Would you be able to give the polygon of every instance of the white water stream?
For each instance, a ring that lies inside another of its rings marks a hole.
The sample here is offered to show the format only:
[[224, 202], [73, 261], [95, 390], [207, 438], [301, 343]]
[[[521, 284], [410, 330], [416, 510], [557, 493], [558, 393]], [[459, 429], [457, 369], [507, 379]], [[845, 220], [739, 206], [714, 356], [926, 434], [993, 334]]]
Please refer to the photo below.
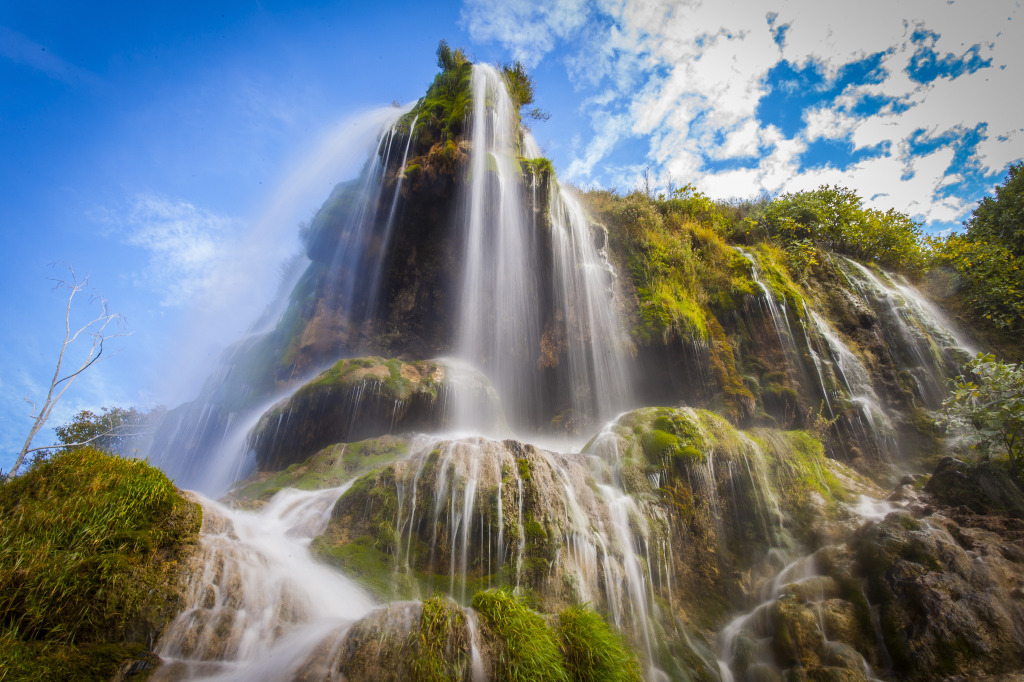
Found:
[[349, 624], [370, 612], [377, 604], [361, 589], [342, 574], [316, 561], [308, 551], [310, 540], [325, 529], [335, 500], [345, 491], [345, 487], [315, 491], [283, 490], [258, 512], [235, 510], [201, 497], [205, 517], [200, 550], [190, 584], [187, 607], [167, 628], [155, 650], [165, 662], [152, 680], [289, 680], [326, 638], [339, 638]]

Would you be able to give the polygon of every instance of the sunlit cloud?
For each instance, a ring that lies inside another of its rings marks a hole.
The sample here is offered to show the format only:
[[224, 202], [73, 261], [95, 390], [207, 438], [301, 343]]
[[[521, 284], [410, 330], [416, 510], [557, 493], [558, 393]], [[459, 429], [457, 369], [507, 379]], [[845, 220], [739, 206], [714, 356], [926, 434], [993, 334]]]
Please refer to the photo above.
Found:
[[[474, 40], [496, 41], [536, 62], [548, 55], [563, 60], [569, 76], [582, 93], [599, 92], [585, 104], [594, 132], [589, 140], [584, 138], [566, 174], [579, 184], [615, 178], [623, 168], [607, 166], [611, 153], [628, 139], [647, 141], [646, 160], [658, 177], [693, 183], [711, 195], [726, 198], [797, 190], [828, 181], [856, 188], [873, 204], [895, 206], [929, 222], [962, 219], [979, 193], [988, 190], [1008, 165], [1024, 156], [1024, 125], [1017, 100], [1024, 69], [1024, 17], [1019, 0], [978, 3], [964, 1], [892, 3], [880, 0], [841, 4], [800, 0], [691, 2], [632, 0], [552, 1], [540, 8], [523, 2], [507, 5], [491, 19], [478, 0], [468, 0], [463, 13]], [[553, 25], [554, 17], [571, 17], [564, 25]]]

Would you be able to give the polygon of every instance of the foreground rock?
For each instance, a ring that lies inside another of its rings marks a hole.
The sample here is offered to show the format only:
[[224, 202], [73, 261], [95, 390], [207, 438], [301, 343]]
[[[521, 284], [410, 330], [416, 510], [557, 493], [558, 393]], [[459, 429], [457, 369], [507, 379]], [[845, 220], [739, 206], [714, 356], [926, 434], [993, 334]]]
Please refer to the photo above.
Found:
[[199, 505], [183, 497], [163, 473], [141, 461], [118, 458], [90, 448], [81, 448], [35, 463], [27, 473], [0, 485], [0, 679], [105, 680], [150, 669], [157, 659], [149, 650], [153, 642], [183, 605], [182, 588], [183, 567], [194, 554], [202, 515]]
[[[865, 679], [869, 676], [903, 680], [1024, 679], [1024, 520], [1010, 516], [985, 513], [1004, 508], [1019, 496], [1004, 473], [988, 465], [972, 465], [944, 459], [922, 494], [908, 481], [894, 495], [904, 507], [863, 525], [843, 544], [826, 546], [806, 559], [805, 568], [784, 575], [776, 596], [758, 607], [740, 629], [730, 662], [737, 676], [767, 675], [757, 679]], [[981, 513], [963, 505], [948, 506], [947, 501], [970, 501]], [[960, 484], [953, 490], [948, 485], [953, 478]]]

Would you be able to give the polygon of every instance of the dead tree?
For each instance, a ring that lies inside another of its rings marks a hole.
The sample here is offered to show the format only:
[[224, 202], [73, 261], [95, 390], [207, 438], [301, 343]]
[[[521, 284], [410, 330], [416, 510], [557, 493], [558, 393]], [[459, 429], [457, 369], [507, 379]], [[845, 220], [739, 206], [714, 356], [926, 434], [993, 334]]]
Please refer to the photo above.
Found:
[[[88, 291], [88, 275], [79, 281], [72, 267], [68, 266], [70, 277], [66, 279], [54, 279], [56, 290], [68, 290], [65, 312], [65, 334], [56, 362], [55, 370], [44, 401], [37, 409], [36, 403], [28, 397], [24, 398], [31, 406], [33, 423], [26, 440], [8, 476], [14, 476], [29, 453], [52, 447], [32, 448], [33, 440], [46, 423], [53, 409], [76, 379], [85, 371], [110, 354], [104, 355], [106, 342], [112, 338], [126, 335], [123, 315], [109, 311], [108, 302], [104, 297], [94, 294], [89, 295], [89, 303], [99, 308], [98, 315], [76, 329], [72, 329], [72, 308], [76, 295]], [[73, 348], [80, 339], [89, 342], [88, 351], [76, 368], [71, 371], [65, 369], [69, 354], [74, 352]]]

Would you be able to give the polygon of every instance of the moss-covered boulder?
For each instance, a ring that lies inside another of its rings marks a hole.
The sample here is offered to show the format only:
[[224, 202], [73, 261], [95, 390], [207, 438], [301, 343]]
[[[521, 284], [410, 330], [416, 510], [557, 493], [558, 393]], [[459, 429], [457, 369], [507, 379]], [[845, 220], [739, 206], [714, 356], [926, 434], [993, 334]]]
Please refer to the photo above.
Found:
[[184, 498], [163, 473], [141, 461], [118, 458], [88, 447], [58, 454], [37, 462], [23, 475], [0, 484], [0, 671], [13, 679], [109, 680], [121, 669], [145, 670], [156, 663], [148, 647], [183, 604], [178, 583], [185, 560], [193, 554], [203, 514], [198, 504]]
[[476, 406], [480, 422], [474, 426], [484, 430], [499, 430], [504, 421], [497, 393], [482, 374], [465, 366], [436, 361], [406, 361], [373, 357], [340, 360], [262, 416], [250, 439], [260, 470], [273, 471], [301, 462], [321, 449], [335, 443], [355, 441], [387, 434], [417, 431], [433, 431], [454, 425], [456, 416], [451, 403], [456, 399]]
[[[467, 605], [475, 592], [488, 587], [521, 585], [534, 591], [546, 607], [553, 610], [580, 600], [601, 599], [594, 575], [582, 575], [574, 558], [565, 556], [560, 566], [555, 563], [566, 538], [579, 533], [581, 542], [596, 542], [590, 522], [610, 524], [582, 457], [557, 455], [517, 441], [469, 438], [440, 442], [362, 476], [338, 500], [325, 533], [313, 542], [313, 552], [350, 574], [381, 598], [417, 598], [441, 590]], [[608, 557], [608, 562], [621, 562], [621, 557]]]
[[258, 508], [285, 487], [309, 490], [336, 487], [371, 470], [385, 465], [409, 454], [409, 441], [402, 437], [386, 435], [377, 438], [349, 443], [339, 443], [325, 447], [301, 463], [293, 464], [279, 472], [258, 472], [241, 482], [229, 492], [224, 501], [245, 508]]

